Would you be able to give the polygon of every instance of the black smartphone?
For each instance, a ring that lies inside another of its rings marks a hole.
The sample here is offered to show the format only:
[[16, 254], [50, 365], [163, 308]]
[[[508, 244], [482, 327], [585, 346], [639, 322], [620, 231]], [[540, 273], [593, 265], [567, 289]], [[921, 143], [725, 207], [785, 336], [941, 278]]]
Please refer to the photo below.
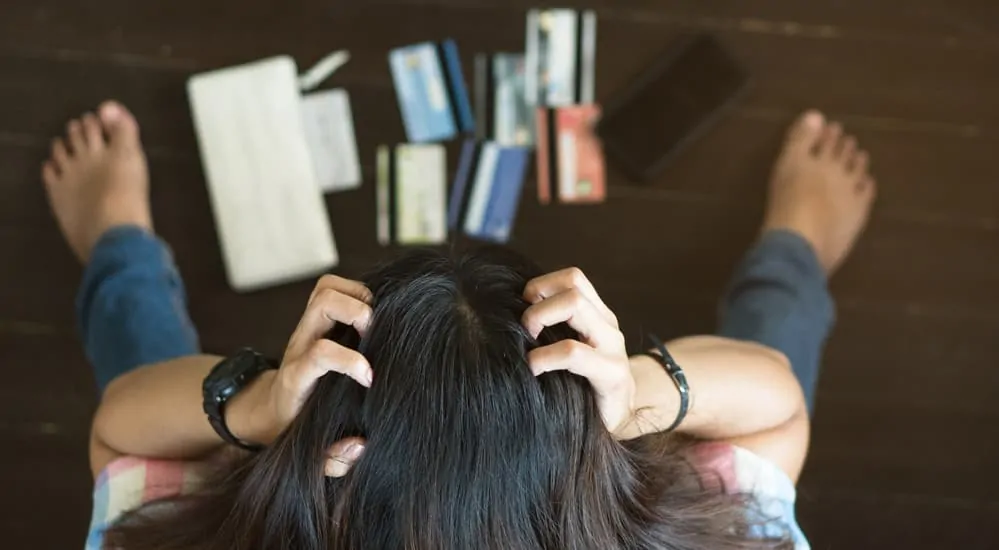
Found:
[[749, 75], [722, 46], [718, 41], [708, 34], [690, 36], [662, 56], [616, 99], [611, 101], [597, 127], [608, 157], [631, 178], [643, 182], [651, 180], [682, 147], [708, 128], [726, 106], [739, 96], [749, 83]]

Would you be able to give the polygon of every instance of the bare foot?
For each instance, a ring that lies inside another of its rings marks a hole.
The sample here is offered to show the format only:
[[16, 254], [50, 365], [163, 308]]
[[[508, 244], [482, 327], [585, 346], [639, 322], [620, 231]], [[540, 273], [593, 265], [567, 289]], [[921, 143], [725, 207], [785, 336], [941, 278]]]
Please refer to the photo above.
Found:
[[99, 107], [98, 114], [88, 113], [67, 123], [67, 137], [53, 139], [51, 157], [42, 166], [42, 176], [53, 213], [69, 246], [82, 262], [86, 262], [95, 243], [104, 232], [115, 226], [131, 225], [152, 231], [147, 164], [139, 138], [138, 124], [130, 112], [117, 102], [106, 102]]
[[875, 181], [868, 172], [869, 157], [867, 153], [859, 149], [855, 137], [844, 134], [841, 124], [826, 121], [820, 113], [814, 110], [803, 113], [789, 130], [784, 148], [775, 165], [772, 177], [763, 230], [785, 229], [799, 233], [812, 245], [827, 273], [831, 275], [843, 262], [865, 226], [876, 192]]

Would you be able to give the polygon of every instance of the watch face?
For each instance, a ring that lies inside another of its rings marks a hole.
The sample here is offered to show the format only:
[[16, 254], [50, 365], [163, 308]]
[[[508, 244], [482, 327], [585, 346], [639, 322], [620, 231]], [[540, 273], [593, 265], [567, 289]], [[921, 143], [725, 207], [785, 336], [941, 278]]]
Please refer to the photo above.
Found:
[[262, 356], [249, 349], [245, 349], [221, 361], [209, 374], [204, 383], [204, 396], [206, 400], [212, 400], [219, 404], [223, 404], [240, 389], [245, 386], [249, 379], [266, 368], [266, 363]]

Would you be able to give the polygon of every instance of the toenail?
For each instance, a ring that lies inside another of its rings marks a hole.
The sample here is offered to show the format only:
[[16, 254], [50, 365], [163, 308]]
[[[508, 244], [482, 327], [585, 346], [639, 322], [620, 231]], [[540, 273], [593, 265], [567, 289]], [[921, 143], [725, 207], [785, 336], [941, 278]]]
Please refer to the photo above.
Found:
[[809, 110], [803, 118], [803, 123], [807, 126], [817, 128], [821, 126], [823, 122], [823, 117], [820, 112], [813, 110]]
[[118, 118], [121, 113], [121, 108], [115, 103], [111, 102], [107, 102], [102, 106], [101, 111], [101, 115], [105, 118], [109, 119], [113, 119]]

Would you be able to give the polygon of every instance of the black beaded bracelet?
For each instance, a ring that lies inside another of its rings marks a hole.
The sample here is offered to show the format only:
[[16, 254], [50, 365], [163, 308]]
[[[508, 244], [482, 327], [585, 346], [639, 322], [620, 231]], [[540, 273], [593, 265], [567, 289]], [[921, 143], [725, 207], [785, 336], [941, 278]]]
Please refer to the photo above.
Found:
[[676, 418], [672, 424], [664, 431], [669, 432], [675, 430], [685, 418], [689, 410], [690, 392], [688, 383], [682, 368], [678, 365], [670, 354], [661, 340], [654, 335], [650, 334], [647, 336], [659, 354], [649, 352], [645, 353], [660, 363], [671, 378], [676, 386], [680, 396], [680, 407]]

